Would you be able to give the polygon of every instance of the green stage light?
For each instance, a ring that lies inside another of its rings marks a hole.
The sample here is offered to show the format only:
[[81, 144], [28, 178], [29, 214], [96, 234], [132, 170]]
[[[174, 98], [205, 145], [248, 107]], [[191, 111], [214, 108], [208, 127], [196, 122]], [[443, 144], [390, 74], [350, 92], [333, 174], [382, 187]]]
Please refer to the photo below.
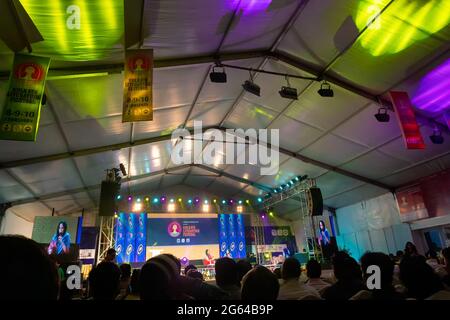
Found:
[[44, 38], [44, 41], [33, 44], [33, 53], [51, 55], [52, 59], [59, 60], [82, 61], [96, 60], [107, 57], [111, 52], [119, 50], [124, 31], [123, 17], [124, 17], [123, 1], [117, 0], [104, 0], [100, 1], [82, 0], [55, 0], [51, 1], [19, 0]]
[[375, 18], [391, 0], [371, 0], [369, 1], [360, 1], [356, 14], [355, 23], [360, 31], [368, 26], [367, 30], [364, 32], [359, 40], [360, 45], [367, 50], [374, 56], [378, 56], [388, 54], [394, 54], [403, 51], [417, 42], [425, 39], [447, 26], [450, 21], [450, 2], [445, 0], [414, 1], [406, 0], [398, 0], [392, 3], [382, 14]]

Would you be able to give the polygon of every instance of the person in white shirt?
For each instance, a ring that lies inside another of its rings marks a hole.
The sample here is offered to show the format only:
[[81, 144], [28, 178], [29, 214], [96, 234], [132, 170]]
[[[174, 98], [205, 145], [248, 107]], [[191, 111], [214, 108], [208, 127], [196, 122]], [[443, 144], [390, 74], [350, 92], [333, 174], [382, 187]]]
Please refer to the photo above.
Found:
[[293, 258], [287, 258], [283, 264], [281, 274], [282, 272], [282, 280], [278, 297], [278, 300], [320, 300], [321, 298], [319, 294], [315, 289], [310, 286], [299, 281], [299, 278], [301, 274], [301, 267], [300, 263], [297, 259]]
[[306, 265], [308, 281], [305, 283], [316, 290], [320, 294], [323, 290], [331, 285], [331, 284], [321, 279], [321, 275], [322, 271], [320, 263], [316, 260], [314, 259], [310, 259]]

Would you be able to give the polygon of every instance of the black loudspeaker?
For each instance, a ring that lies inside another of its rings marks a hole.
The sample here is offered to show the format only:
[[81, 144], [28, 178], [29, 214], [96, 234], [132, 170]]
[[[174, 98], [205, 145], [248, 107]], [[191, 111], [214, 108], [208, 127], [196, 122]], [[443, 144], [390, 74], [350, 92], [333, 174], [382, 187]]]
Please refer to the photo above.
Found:
[[314, 188], [310, 188], [311, 200], [310, 208], [312, 210], [310, 211], [312, 216], [319, 216], [323, 214], [323, 200], [320, 188], [312, 187]]
[[99, 209], [99, 216], [113, 216], [116, 210], [115, 200], [119, 192], [120, 188], [120, 184], [113, 182], [103, 181], [101, 185], [101, 189]]

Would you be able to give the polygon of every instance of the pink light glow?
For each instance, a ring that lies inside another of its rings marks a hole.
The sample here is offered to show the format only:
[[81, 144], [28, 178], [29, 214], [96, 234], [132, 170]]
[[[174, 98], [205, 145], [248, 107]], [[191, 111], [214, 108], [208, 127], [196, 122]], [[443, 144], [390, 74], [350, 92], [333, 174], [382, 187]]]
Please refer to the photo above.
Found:
[[412, 101], [416, 108], [433, 113], [438, 113], [447, 109], [450, 105], [450, 59], [447, 59], [446, 61], [434, 69], [422, 78], [419, 85], [414, 94]]
[[257, 13], [263, 11], [264, 11], [268, 8], [272, 1], [273, 0], [231, 0], [229, 3], [232, 10], [233, 10], [239, 5], [240, 10], [242, 10], [243, 14], [248, 14]]

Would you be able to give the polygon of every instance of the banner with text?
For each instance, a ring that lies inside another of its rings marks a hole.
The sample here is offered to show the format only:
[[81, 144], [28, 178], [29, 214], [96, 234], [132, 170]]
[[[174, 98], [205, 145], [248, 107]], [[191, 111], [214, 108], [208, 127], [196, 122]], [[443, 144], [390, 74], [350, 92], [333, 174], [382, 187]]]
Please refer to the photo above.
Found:
[[127, 50], [125, 56], [124, 90], [123, 107], [122, 122], [145, 121], [153, 120], [153, 96], [152, 92], [153, 78], [153, 49], [141, 49], [139, 50]]
[[239, 258], [246, 258], [246, 245], [245, 238], [244, 225], [242, 215], [236, 214], [219, 214], [219, 232], [220, 254], [221, 257]]
[[413, 221], [419, 219], [428, 218], [428, 211], [426, 207], [422, 191], [420, 185], [416, 185], [397, 191], [396, 196], [399, 209], [400, 216], [400, 220], [403, 222]]
[[8, 90], [1, 114], [0, 123], [0, 140], [36, 141], [39, 122], [41, 106], [41, 102], [44, 92], [45, 82], [50, 62], [50, 58], [21, 54], [16, 54], [14, 58], [13, 68], [10, 74]]
[[132, 213], [119, 213], [117, 220], [115, 234], [115, 239], [116, 259], [118, 263], [122, 263], [145, 262], [146, 254], [146, 223], [147, 217], [145, 213], [138, 214]]
[[396, 116], [403, 134], [404, 139], [407, 149], [425, 149], [425, 144], [418, 125], [412, 105], [407, 92], [393, 91], [389, 92]]

